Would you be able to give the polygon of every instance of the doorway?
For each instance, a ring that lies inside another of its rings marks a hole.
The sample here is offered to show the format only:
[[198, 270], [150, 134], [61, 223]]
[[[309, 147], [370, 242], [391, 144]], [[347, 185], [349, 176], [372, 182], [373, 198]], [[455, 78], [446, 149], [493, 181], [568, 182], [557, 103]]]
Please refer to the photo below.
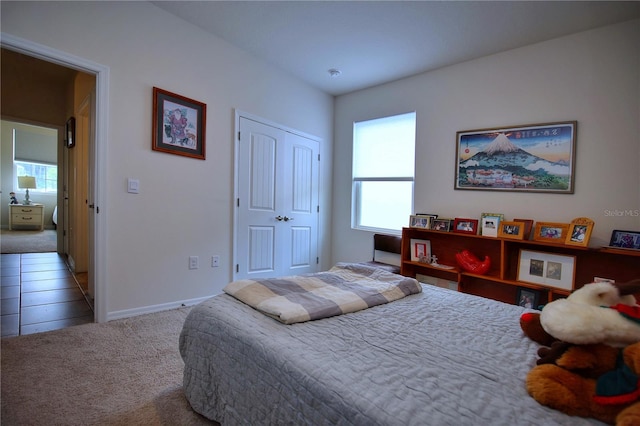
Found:
[[[88, 148], [87, 161], [86, 165], [89, 177], [87, 200], [80, 200], [88, 210], [87, 230], [88, 246], [87, 254], [88, 274], [88, 280], [93, 283], [94, 293], [95, 321], [104, 323], [108, 319], [106, 295], [106, 261], [96, 262], [96, 259], [106, 259], [106, 225], [104, 215], [100, 215], [100, 207], [103, 203], [104, 193], [101, 189], [105, 184], [106, 153], [108, 100], [108, 84], [109, 68], [99, 64], [23, 39], [3, 33], [1, 41], [2, 48], [66, 68], [88, 74], [94, 78], [93, 110], [90, 115], [92, 142]], [[59, 194], [58, 206], [63, 204], [63, 190]]]

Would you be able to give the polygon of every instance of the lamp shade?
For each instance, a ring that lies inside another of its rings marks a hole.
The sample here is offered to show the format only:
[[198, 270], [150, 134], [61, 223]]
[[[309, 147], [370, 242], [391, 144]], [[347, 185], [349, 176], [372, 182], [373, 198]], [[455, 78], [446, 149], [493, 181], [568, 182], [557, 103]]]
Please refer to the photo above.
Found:
[[24, 189], [35, 189], [36, 187], [36, 181], [35, 177], [29, 176], [19, 176], [18, 179], [18, 184], [19, 188]]

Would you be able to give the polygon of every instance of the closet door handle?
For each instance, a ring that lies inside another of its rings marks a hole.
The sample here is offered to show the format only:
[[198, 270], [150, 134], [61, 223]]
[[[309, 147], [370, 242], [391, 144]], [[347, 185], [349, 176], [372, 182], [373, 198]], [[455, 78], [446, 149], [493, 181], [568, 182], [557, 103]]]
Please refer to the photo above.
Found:
[[284, 220], [286, 222], [295, 220], [293, 219], [295, 218], [290, 218], [286, 216], [285, 215]]
[[286, 216], [284, 219], [282, 216], [278, 215], [278, 216], [274, 218], [278, 221], [287, 220]]

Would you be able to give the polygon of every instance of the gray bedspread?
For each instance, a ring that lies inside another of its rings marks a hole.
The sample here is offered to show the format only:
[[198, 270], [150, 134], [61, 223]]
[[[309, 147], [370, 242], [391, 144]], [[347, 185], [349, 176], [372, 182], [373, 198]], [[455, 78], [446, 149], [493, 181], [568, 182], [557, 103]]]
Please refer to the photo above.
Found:
[[535, 364], [538, 345], [523, 336], [518, 320], [524, 308], [426, 285], [422, 293], [361, 311], [315, 321], [286, 325], [264, 315], [226, 294], [219, 295], [193, 308], [185, 322], [180, 339], [180, 351], [184, 360], [184, 392], [194, 410], [225, 425], [550, 425], [601, 424], [593, 420], [570, 417], [540, 405], [528, 395], [525, 389], [525, 376]]

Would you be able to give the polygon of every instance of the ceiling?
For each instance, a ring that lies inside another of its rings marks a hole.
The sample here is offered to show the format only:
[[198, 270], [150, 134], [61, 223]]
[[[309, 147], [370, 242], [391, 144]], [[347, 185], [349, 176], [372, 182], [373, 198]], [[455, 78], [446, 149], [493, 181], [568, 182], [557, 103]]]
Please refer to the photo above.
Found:
[[[449, 65], [590, 29], [640, 17], [640, 1], [391, 1], [151, 1], [158, 7], [189, 22], [270, 63], [329, 94], [338, 95], [373, 86]], [[330, 77], [329, 69], [341, 70], [340, 76]]]

